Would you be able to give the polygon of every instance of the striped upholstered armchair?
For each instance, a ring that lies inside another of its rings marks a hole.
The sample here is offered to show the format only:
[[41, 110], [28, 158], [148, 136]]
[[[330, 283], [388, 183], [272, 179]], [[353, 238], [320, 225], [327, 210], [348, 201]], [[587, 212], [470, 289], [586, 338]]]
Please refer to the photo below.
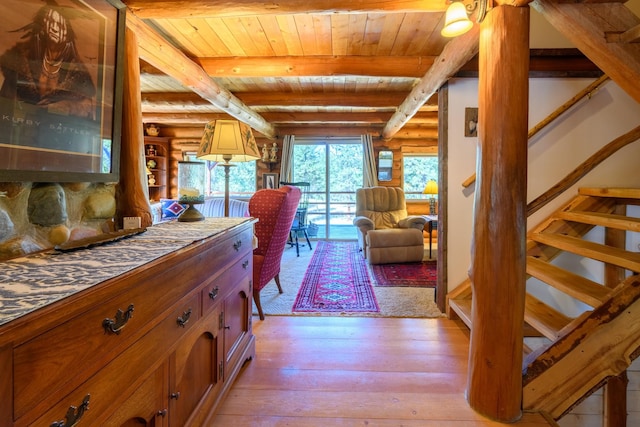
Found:
[[258, 244], [253, 254], [253, 297], [261, 320], [265, 320], [260, 300], [260, 292], [273, 278], [281, 294], [283, 291], [280, 284], [279, 276], [281, 260], [298, 205], [301, 194], [299, 187], [284, 186], [277, 189], [263, 189], [256, 192], [249, 201], [249, 212], [250, 216], [258, 219], [254, 229]]

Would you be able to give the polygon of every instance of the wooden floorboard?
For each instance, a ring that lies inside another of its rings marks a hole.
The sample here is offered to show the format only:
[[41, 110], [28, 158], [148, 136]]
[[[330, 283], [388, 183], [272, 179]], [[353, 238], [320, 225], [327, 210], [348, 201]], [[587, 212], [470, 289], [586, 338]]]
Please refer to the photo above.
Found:
[[[433, 427], [464, 426], [497, 426], [502, 424], [484, 418], [469, 407], [464, 396], [466, 381], [469, 340], [467, 328], [460, 323], [446, 319], [268, 316], [265, 321], [254, 320], [257, 354], [255, 359], [247, 363], [220, 409], [215, 420], [215, 426], [409, 426]], [[539, 414], [524, 414], [517, 426], [549, 426], [548, 422]]]

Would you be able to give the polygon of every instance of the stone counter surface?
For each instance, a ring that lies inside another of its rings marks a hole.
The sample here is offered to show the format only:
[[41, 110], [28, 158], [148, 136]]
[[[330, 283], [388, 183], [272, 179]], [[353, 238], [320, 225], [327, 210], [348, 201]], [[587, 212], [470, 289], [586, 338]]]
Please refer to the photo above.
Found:
[[0, 272], [0, 326], [19, 317], [143, 265], [200, 240], [222, 233], [228, 229], [253, 219], [250, 218], [208, 218], [201, 222], [181, 222], [173, 221], [152, 226], [142, 233], [101, 245], [64, 252], [54, 250], [2, 262], [2, 268]]

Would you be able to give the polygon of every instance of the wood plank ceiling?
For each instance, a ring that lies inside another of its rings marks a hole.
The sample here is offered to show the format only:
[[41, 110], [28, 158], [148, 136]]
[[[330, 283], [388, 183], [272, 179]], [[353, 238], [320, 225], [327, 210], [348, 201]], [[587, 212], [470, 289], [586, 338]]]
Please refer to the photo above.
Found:
[[[202, 129], [208, 120], [234, 117], [247, 123], [265, 136], [273, 138], [291, 132], [312, 134], [328, 127], [346, 127], [389, 138], [401, 131], [403, 137], [433, 137], [437, 129], [437, 98], [434, 94], [441, 84], [467, 64], [463, 70], [473, 70], [472, 59], [477, 51], [478, 24], [469, 34], [450, 41], [440, 35], [447, 4], [445, 0], [357, 1], [318, 0], [281, 2], [204, 0], [188, 1], [123, 0], [130, 10], [127, 19], [139, 39], [141, 63], [141, 83], [143, 122], [170, 128]], [[587, 60], [586, 71], [598, 70]]]

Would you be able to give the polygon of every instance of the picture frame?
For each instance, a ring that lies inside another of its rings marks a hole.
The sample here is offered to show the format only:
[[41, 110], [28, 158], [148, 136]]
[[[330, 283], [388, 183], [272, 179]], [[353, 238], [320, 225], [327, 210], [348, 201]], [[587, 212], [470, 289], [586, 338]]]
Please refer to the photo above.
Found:
[[478, 108], [468, 107], [465, 110], [465, 137], [477, 137], [478, 113]]
[[37, 182], [118, 182], [119, 178], [123, 82], [124, 42], [126, 7], [118, 0], [59, 0], [51, 3], [38, 0], [3, 0], [0, 4], [0, 32], [3, 36], [0, 40], [0, 182], [32, 181]]
[[262, 176], [262, 188], [265, 189], [275, 189], [279, 188], [278, 173], [264, 173]]

